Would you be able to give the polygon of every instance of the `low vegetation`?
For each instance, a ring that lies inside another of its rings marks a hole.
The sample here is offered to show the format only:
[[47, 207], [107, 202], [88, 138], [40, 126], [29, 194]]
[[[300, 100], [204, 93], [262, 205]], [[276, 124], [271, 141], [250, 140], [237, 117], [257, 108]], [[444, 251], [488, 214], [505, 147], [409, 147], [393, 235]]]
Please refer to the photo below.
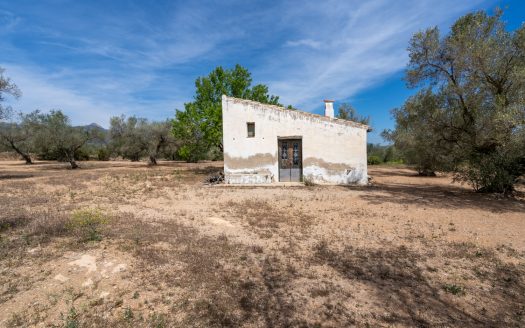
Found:
[[[447, 188], [446, 176], [426, 181], [397, 166], [383, 166], [371, 170], [375, 187], [364, 189], [325, 186], [257, 188], [213, 186], [203, 183], [206, 177], [217, 172], [218, 166], [185, 164], [173, 162], [152, 168], [125, 162], [90, 162], [74, 175], [63, 175], [64, 167], [51, 164], [23, 166], [1, 161], [0, 195], [0, 325], [10, 327], [34, 325], [85, 327], [97, 326], [136, 327], [225, 327], [422, 326], [522, 326], [525, 319], [525, 246], [521, 239], [523, 200], [488, 198], [457, 185]], [[485, 229], [486, 225], [496, 225], [498, 229]]]

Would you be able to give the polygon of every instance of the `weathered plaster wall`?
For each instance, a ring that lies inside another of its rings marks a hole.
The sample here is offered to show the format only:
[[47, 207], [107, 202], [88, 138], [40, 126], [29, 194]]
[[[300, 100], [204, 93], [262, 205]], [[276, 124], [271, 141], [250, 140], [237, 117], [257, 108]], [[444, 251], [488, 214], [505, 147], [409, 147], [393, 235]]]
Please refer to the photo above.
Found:
[[[227, 183], [265, 183], [278, 181], [278, 137], [302, 137], [303, 163], [303, 176], [309, 178], [318, 183], [348, 184], [353, 183], [363, 184], [367, 183], [366, 126], [360, 124], [297, 111], [289, 110], [276, 106], [264, 105], [256, 102], [223, 96], [222, 102], [223, 120], [224, 169]], [[255, 122], [255, 137], [247, 138], [247, 122]]]

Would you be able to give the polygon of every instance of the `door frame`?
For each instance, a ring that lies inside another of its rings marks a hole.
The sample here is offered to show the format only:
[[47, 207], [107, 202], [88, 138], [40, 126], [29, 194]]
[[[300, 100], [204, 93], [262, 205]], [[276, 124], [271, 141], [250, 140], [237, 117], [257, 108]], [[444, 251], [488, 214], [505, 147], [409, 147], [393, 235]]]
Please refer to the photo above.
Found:
[[299, 174], [300, 172], [299, 178], [299, 182], [303, 180], [303, 140], [302, 136], [285, 136], [279, 137], [278, 135], [277, 139], [277, 143], [278, 169], [278, 181], [281, 182], [291, 182], [289, 181], [282, 181], [281, 174], [281, 156], [280, 151], [281, 153], [280, 142], [283, 141], [287, 141], [292, 142], [298, 140], [300, 141], [299, 146], [299, 153], [300, 157], [299, 164]]

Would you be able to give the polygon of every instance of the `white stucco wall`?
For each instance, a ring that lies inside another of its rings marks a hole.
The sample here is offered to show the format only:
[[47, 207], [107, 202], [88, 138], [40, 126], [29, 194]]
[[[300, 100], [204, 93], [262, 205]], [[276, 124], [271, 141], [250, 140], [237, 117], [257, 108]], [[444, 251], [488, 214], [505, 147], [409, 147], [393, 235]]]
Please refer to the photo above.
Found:
[[[278, 106], [266, 105], [251, 101], [223, 96], [222, 101], [223, 126], [224, 166], [226, 183], [269, 183], [278, 181], [278, 137], [302, 137], [303, 177], [312, 179], [315, 183], [346, 184], [367, 184], [367, 157], [366, 153], [367, 135], [367, 126], [349, 121], [341, 120], [293, 110], [288, 110]], [[255, 137], [247, 138], [247, 122], [255, 122]]]

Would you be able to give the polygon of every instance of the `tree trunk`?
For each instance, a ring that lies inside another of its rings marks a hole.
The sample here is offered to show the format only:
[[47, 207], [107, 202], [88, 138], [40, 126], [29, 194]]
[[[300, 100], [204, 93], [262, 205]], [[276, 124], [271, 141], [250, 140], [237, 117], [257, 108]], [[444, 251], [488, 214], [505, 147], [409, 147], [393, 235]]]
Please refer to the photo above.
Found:
[[26, 154], [21, 154], [21, 155], [26, 162], [25, 164], [28, 165], [33, 164], [33, 163], [30, 156]]
[[79, 168], [79, 165], [76, 163], [75, 158], [75, 152], [74, 150], [72, 151], [65, 150], [64, 152], [68, 162], [70, 163], [71, 169], [75, 169]]
[[31, 159], [29, 155], [21, 151], [19, 148], [15, 146], [14, 142], [10, 141], [9, 142], [11, 146], [15, 151], [16, 152], [26, 161], [26, 164], [33, 164]]
[[157, 162], [155, 156], [151, 155], [149, 157], [149, 161], [148, 165], [157, 165]]
[[70, 159], [69, 162], [71, 166], [71, 169], [75, 169], [79, 168], [79, 167], [75, 160], [74, 159]]
[[423, 170], [419, 170], [418, 175], [420, 176], [431, 177], [435, 177], [436, 175], [435, 171], [428, 169], [421, 169]]

